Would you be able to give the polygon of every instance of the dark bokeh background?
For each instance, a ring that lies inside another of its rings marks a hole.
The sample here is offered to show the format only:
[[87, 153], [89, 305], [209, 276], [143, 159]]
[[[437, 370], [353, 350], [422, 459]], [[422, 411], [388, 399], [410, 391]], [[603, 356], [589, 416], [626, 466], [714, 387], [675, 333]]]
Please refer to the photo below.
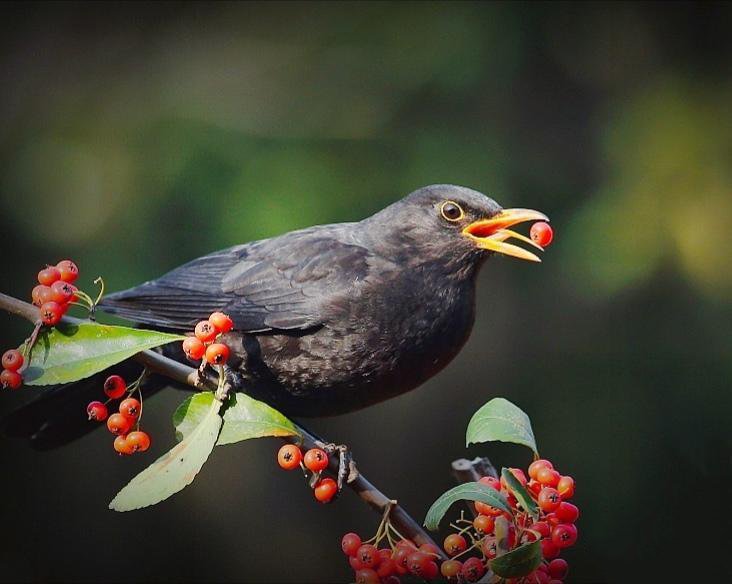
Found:
[[[464, 429], [473, 411], [493, 396], [506, 396], [530, 413], [541, 451], [578, 480], [580, 543], [567, 554], [575, 582], [724, 581], [729, 537], [732, 276], [728, 232], [732, 217], [732, 71], [729, 4], [295, 4], [50, 4], [0, 8], [0, 209], [4, 260], [1, 290], [27, 298], [40, 265], [69, 256], [79, 261], [85, 286], [102, 273], [112, 290], [138, 284], [207, 251], [317, 223], [357, 220], [418, 187], [441, 181], [476, 187], [505, 205], [538, 208], [552, 216], [557, 239], [540, 266], [496, 257], [481, 272], [477, 326], [468, 345], [448, 369], [415, 392], [356, 414], [309, 422], [314, 431], [352, 446], [363, 472], [420, 519], [433, 499], [451, 485], [449, 461], [463, 455], [487, 454], [498, 464], [527, 466], [531, 453], [519, 447], [489, 445], [464, 451]], [[169, 417], [183, 396], [171, 389], [151, 400], [146, 419], [155, 440], [150, 456], [121, 460], [113, 454], [110, 436], [102, 430], [58, 451], [39, 454], [20, 441], [1, 441], [0, 580], [124, 580], [304, 582], [347, 581], [351, 574], [338, 549], [341, 533], [373, 533], [378, 519], [350, 493], [330, 507], [319, 507], [297, 476], [280, 472], [273, 459], [279, 442], [267, 439], [217, 449], [191, 488], [154, 508], [124, 515], [106, 510], [107, 502], [126, 481], [174, 442]], [[29, 331], [25, 323], [0, 314], [2, 348], [19, 343]], [[0, 410], [9, 410], [19, 397], [5, 393]]]

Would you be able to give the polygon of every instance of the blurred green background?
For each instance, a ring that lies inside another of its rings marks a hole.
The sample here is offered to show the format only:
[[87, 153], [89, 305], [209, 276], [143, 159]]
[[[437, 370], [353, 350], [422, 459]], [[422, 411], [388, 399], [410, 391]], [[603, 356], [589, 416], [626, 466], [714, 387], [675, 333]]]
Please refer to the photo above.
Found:
[[[449, 369], [410, 394], [347, 416], [308, 422], [313, 431], [350, 445], [366, 475], [421, 520], [431, 501], [452, 484], [448, 463], [463, 455], [487, 454], [498, 465], [527, 466], [531, 453], [519, 447], [487, 445], [464, 450], [464, 429], [473, 411], [493, 396], [507, 396], [530, 414], [542, 453], [577, 480], [580, 541], [568, 554], [572, 582], [727, 581], [729, 536], [732, 277], [727, 233], [732, 222], [732, 70], [729, 4], [268, 3], [269, 4], [40, 4], [0, 7], [0, 201], [4, 262], [1, 291], [27, 298], [40, 265], [70, 256], [80, 264], [84, 286], [101, 273], [113, 291], [135, 285], [209, 251], [313, 224], [360, 219], [422, 185], [447, 181], [481, 190], [506, 206], [530, 206], [551, 215], [557, 238], [540, 266], [496, 257], [480, 273], [478, 318], [471, 340]], [[108, 433], [100, 431], [56, 452], [36, 453], [22, 442], [2, 440], [0, 580], [346, 582], [352, 575], [338, 547], [346, 531], [372, 534], [379, 519], [349, 493], [327, 508], [319, 506], [297, 476], [280, 472], [275, 463], [276, 439], [218, 448], [192, 487], [155, 508], [122, 515], [105, 509], [116, 490], [174, 442], [169, 416], [184, 396], [167, 389], [146, 410], [154, 444], [148, 456], [122, 460], [114, 455]], [[1, 314], [2, 348], [18, 344], [29, 332], [25, 323]], [[5, 393], [0, 408], [7, 412], [20, 397]]]

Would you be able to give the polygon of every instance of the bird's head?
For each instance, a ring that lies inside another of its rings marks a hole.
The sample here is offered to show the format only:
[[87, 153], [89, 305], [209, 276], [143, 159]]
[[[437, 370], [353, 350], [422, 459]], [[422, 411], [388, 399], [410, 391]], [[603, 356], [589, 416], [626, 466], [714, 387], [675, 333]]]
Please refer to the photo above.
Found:
[[478, 262], [493, 252], [535, 262], [542, 261], [533, 253], [506, 240], [519, 240], [543, 252], [543, 248], [529, 238], [514, 231], [509, 228], [523, 222], [536, 220], [549, 221], [545, 215], [535, 210], [518, 208], [504, 209], [492, 199], [481, 193], [468, 188], [452, 185], [431, 185], [417, 190], [372, 217], [369, 221], [378, 223], [378, 230], [387, 245], [406, 245], [421, 257], [439, 258], [455, 263]]

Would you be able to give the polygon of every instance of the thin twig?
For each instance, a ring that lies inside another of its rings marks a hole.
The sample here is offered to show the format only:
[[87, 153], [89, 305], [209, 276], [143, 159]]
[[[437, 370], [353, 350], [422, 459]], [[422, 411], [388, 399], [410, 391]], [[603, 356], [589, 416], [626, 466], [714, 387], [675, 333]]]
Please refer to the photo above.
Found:
[[[390, 516], [391, 522], [398, 531], [419, 545], [427, 543], [436, 545], [430, 535], [399, 505], [373, 485], [363, 474], [359, 473], [356, 479], [347, 484], [357, 495], [381, 516], [391, 507]], [[207, 377], [200, 379], [197, 370], [150, 350], [145, 350], [133, 356], [132, 359], [144, 365], [149, 371], [157, 373], [198, 390], [204, 387], [215, 392], [219, 386], [216, 381]], [[15, 314], [35, 323], [39, 318], [38, 309], [32, 305], [7, 295], [0, 293], [0, 309]], [[303, 427], [295, 424], [303, 439], [293, 438], [289, 441], [297, 443], [307, 449], [316, 447], [316, 443], [329, 442], [319, 438]], [[339, 457], [330, 457], [330, 469], [334, 474], [338, 472]], [[72, 317], [64, 316], [61, 322], [71, 324], [78, 324], [83, 321]]]

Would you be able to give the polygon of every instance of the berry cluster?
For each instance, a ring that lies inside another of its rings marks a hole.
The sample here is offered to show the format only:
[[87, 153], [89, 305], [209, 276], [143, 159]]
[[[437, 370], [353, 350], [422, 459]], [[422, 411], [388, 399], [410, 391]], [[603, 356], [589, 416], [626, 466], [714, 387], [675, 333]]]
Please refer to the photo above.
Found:
[[[440, 559], [439, 549], [435, 545], [428, 543], [418, 546], [410, 540], [400, 536], [387, 519], [380, 526], [375, 536], [364, 542], [358, 534], [351, 532], [343, 536], [341, 543], [342, 550], [348, 557], [349, 564], [355, 573], [355, 583], [360, 584], [399, 584], [401, 576], [415, 576], [423, 580], [431, 581], [437, 579], [439, 575], [438, 563]], [[378, 547], [382, 541], [386, 543], [386, 547]]]
[[228, 360], [230, 353], [228, 346], [220, 342], [215, 342], [219, 336], [232, 330], [234, 324], [231, 318], [222, 312], [213, 312], [207, 320], [201, 321], [195, 326], [194, 335], [183, 340], [183, 349], [187, 357], [193, 361], [198, 361], [205, 357], [205, 362], [210, 365], [223, 366]]
[[322, 503], [328, 503], [334, 498], [338, 491], [337, 481], [329, 477], [321, 478], [322, 472], [329, 466], [329, 457], [326, 451], [320, 448], [313, 448], [308, 450], [303, 454], [302, 450], [295, 444], [285, 444], [280, 449], [277, 456], [278, 463], [284, 470], [292, 470], [299, 467], [305, 472], [305, 476], [308, 477], [308, 470], [312, 473], [310, 481], [315, 499]]
[[[499, 545], [505, 545], [508, 550], [540, 539], [544, 560], [537, 570], [525, 576], [507, 581], [517, 584], [561, 584], [568, 572], [568, 565], [566, 561], [557, 557], [563, 549], [574, 545], [578, 535], [575, 523], [579, 516], [579, 509], [568, 501], [574, 494], [574, 480], [569, 476], [562, 476], [548, 460], [540, 459], [531, 463], [528, 469], [529, 480], [521, 469], [508, 469], [538, 506], [538, 517], [533, 518], [524, 510], [504, 478], [484, 477], [478, 481], [502, 493], [512, 509], [511, 514], [481, 502], [475, 502], [475, 508], [478, 514], [472, 522], [462, 518], [452, 525], [458, 532], [447, 536], [444, 542], [444, 550], [452, 558], [441, 565], [441, 574], [451, 582], [475, 582], [483, 576], [489, 567], [489, 562], [498, 555]], [[462, 562], [456, 558], [476, 550], [481, 557], [471, 557]]]
[[18, 389], [22, 384], [22, 380], [21, 369], [25, 360], [21, 352], [16, 349], [10, 349], [3, 354], [2, 359], [2, 364], [3, 370], [0, 376], [0, 383], [3, 388]]
[[[150, 445], [150, 438], [148, 434], [140, 429], [140, 425], [142, 410], [140, 383], [142, 376], [133, 383], [128, 388], [124, 379], [118, 375], [111, 375], [105, 381], [103, 389], [108, 398], [106, 402], [96, 401], [89, 403], [86, 410], [90, 420], [101, 422], [106, 420], [109, 431], [116, 436], [113, 445], [114, 449], [121, 455], [129, 455], [147, 450]], [[127, 396], [119, 403], [118, 412], [109, 415], [108, 404], [112, 401], [123, 397]], [[130, 397], [137, 389], [140, 400]]]
[[32, 303], [39, 307], [41, 319], [44, 325], [55, 326], [66, 312], [72, 303], [78, 299], [78, 291], [73, 282], [78, 278], [79, 272], [78, 268], [72, 260], [63, 260], [54, 266], [47, 266], [39, 272], [37, 277], [39, 284], [33, 288], [31, 295]]
[[62, 260], [54, 266], [48, 265], [38, 273], [37, 278], [39, 284], [33, 288], [31, 295], [32, 303], [39, 308], [41, 325], [37, 324], [36, 329], [24, 348], [25, 355], [16, 349], [12, 349], [5, 352], [2, 358], [3, 370], [0, 374], [0, 384], [3, 388], [18, 389], [22, 384], [22, 376], [23, 366], [37, 336], [38, 330], [42, 324], [48, 326], [53, 326], [57, 324], [68, 310], [71, 304], [76, 303], [80, 296], [88, 298], [83, 292], [79, 291], [73, 283], [77, 278], [79, 273], [78, 268], [72, 260]]
[[547, 222], [538, 222], [533, 224], [530, 230], [530, 236], [533, 241], [541, 247], [545, 247], [549, 246], [553, 239], [553, 229]]

